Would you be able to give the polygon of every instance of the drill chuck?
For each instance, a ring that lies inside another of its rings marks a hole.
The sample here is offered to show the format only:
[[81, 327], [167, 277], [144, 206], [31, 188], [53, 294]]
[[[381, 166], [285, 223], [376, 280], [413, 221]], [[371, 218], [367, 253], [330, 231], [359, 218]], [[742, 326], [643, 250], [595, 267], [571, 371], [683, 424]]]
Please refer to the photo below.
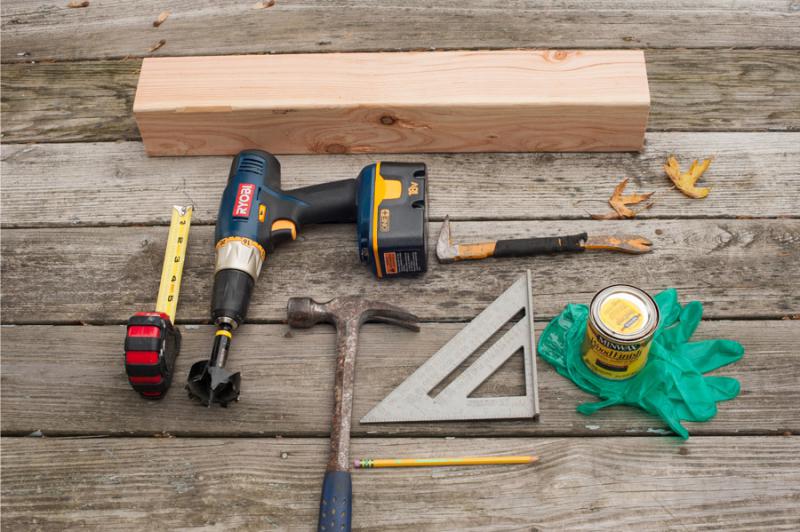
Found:
[[229, 323], [235, 330], [246, 318], [249, 303], [255, 282], [254, 278], [247, 272], [237, 269], [224, 269], [216, 272], [213, 286], [212, 303], [212, 318], [215, 324]]

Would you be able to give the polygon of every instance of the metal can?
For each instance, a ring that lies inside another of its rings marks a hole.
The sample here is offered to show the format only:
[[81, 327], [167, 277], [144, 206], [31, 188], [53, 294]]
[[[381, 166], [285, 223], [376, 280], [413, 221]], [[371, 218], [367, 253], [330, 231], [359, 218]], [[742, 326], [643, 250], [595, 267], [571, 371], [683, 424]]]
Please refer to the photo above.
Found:
[[643, 290], [627, 285], [612, 285], [598, 292], [592, 300], [585, 338], [582, 347], [582, 358], [587, 367], [597, 374], [608, 379], [621, 380], [629, 378], [637, 374], [646, 364], [652, 339], [659, 322], [659, 310], [653, 299]]

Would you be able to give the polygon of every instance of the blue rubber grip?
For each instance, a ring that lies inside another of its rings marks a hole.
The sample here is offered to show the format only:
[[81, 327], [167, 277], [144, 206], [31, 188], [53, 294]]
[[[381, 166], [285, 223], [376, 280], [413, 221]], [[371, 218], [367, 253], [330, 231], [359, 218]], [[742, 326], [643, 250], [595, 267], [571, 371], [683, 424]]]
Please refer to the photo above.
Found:
[[325, 473], [322, 491], [318, 524], [318, 532], [351, 532], [352, 496], [351, 473], [343, 471], [330, 471]]

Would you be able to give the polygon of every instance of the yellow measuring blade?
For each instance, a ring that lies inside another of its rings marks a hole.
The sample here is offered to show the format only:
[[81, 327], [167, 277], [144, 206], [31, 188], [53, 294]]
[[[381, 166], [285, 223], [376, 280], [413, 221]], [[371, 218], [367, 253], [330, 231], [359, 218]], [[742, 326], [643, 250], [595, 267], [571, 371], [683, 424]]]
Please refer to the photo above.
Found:
[[174, 324], [180, 288], [192, 213], [192, 206], [173, 206], [171, 221], [169, 232], [156, 307], [156, 311], [168, 314]]

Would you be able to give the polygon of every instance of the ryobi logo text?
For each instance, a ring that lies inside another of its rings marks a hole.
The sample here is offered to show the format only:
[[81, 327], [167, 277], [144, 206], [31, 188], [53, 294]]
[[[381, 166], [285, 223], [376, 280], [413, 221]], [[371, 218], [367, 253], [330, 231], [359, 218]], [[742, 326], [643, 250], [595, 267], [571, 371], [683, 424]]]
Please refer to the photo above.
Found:
[[233, 216], [235, 217], [248, 218], [250, 213], [255, 189], [255, 185], [250, 183], [241, 183], [239, 185], [235, 200], [233, 211]]

